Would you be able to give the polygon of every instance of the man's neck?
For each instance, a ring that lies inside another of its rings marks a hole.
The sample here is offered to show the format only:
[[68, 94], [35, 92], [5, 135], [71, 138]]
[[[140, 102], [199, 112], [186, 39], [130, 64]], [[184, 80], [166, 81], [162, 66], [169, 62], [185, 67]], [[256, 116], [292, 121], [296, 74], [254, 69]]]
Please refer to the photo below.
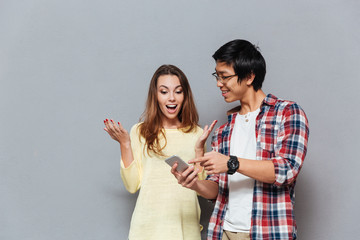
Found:
[[240, 100], [241, 108], [239, 112], [241, 115], [246, 114], [249, 112], [252, 112], [258, 109], [261, 105], [266, 95], [260, 88], [258, 91], [254, 91], [248, 94], [244, 99]]

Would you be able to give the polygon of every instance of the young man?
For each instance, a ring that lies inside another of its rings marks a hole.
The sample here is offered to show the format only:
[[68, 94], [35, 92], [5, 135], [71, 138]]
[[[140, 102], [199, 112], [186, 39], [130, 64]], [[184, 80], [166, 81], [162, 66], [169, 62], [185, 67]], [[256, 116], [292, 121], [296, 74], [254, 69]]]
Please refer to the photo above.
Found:
[[213, 151], [206, 153], [203, 157], [189, 161], [189, 163], [201, 163], [209, 175], [207, 179], [201, 181], [197, 179], [198, 170], [190, 167], [181, 174], [176, 171], [176, 163], [171, 170], [180, 184], [195, 191], [202, 196], [209, 199], [216, 199], [215, 207], [210, 220], [208, 232], [208, 240], [237, 239], [254, 239], [258, 240], [287, 239], [296, 239], [296, 225], [294, 217], [294, 189], [296, 180], [303, 164], [307, 149], [308, 135], [309, 131], [307, 118], [303, 110], [294, 102], [283, 100], [270, 94], [266, 95], [261, 89], [266, 71], [266, 66], [264, 58], [255, 46], [246, 40], [234, 40], [222, 46], [213, 56], [216, 62], [216, 66], [214, 76], [226, 102], [240, 101], [240, 106], [229, 111], [227, 123], [216, 129], [212, 141]]

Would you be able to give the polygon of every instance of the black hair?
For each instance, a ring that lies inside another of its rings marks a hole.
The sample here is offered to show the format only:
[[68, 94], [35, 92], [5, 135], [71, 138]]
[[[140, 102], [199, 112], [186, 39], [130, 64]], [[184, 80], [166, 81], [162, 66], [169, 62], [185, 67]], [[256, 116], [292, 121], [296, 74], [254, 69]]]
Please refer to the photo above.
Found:
[[237, 39], [227, 43], [219, 48], [212, 56], [215, 60], [215, 61], [224, 62], [230, 66], [232, 66], [238, 78], [239, 83], [251, 74], [256, 75], [252, 83], [254, 90], [256, 91], [261, 88], [265, 77], [266, 71], [266, 65], [265, 60], [261, 54], [258, 47], [245, 40]]

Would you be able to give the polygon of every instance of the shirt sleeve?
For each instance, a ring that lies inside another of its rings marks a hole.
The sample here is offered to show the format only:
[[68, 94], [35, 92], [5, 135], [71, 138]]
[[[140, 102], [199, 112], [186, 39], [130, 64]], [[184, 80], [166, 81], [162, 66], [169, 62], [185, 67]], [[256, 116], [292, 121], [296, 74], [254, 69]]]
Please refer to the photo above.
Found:
[[141, 185], [142, 175], [142, 155], [143, 157], [142, 151], [143, 151], [141, 142], [140, 142], [139, 138], [138, 123], [131, 128], [130, 134], [131, 146], [133, 154], [134, 159], [132, 163], [127, 167], [125, 167], [122, 160], [120, 162], [120, 173], [125, 187], [130, 193], [134, 193], [138, 191]]
[[278, 133], [274, 150], [275, 150], [275, 155], [272, 159], [274, 166], [276, 179], [274, 184], [278, 186], [292, 184], [296, 179], [302, 166], [307, 151], [307, 147], [309, 131], [307, 118], [303, 110], [297, 104], [293, 103], [285, 108], [284, 116]]

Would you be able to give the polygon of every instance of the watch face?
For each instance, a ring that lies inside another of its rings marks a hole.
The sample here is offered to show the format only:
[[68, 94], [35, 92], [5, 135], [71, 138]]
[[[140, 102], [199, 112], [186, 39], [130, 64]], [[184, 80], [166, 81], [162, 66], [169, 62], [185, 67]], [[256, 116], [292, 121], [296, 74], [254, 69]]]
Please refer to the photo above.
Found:
[[232, 169], [236, 168], [236, 164], [237, 166], [236, 162], [232, 161], [230, 163], [230, 168], [232, 168]]
[[228, 162], [228, 169], [229, 169], [228, 173], [232, 174], [237, 171], [237, 170], [239, 167], [239, 163], [237, 157], [233, 156], [231, 156]]

